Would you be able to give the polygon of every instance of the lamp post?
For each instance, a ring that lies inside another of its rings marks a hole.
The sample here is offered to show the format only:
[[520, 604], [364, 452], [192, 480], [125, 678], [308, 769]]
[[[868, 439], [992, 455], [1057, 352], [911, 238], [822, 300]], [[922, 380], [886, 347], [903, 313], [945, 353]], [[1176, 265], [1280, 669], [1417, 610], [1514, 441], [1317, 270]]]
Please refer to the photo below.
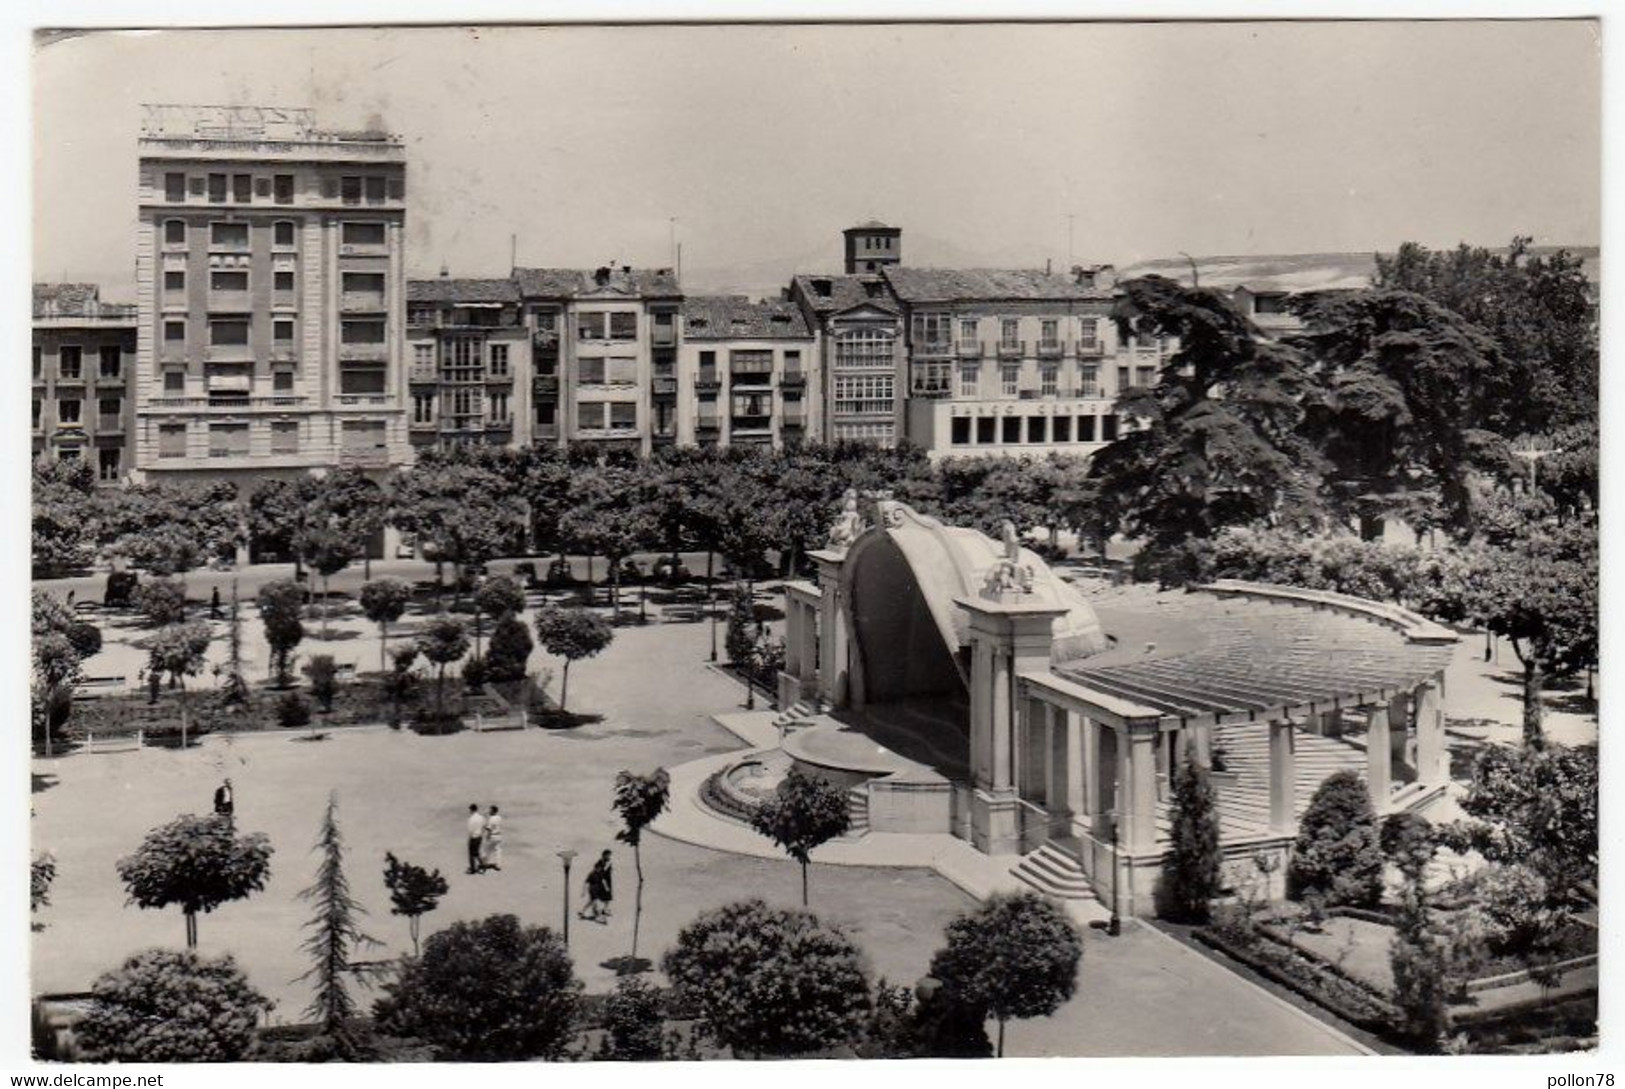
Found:
[[574, 850], [567, 849], [556, 852], [562, 863], [564, 879], [562, 901], [563, 905], [562, 920], [562, 932], [564, 944], [568, 947], [569, 943], [570, 923], [570, 874], [572, 861], [577, 854]]
[[1110, 824], [1112, 851], [1112, 878], [1111, 911], [1107, 929], [1108, 936], [1120, 936], [1121, 927], [1118, 884], [1119, 866], [1119, 812], [1114, 809], [1108, 815]]

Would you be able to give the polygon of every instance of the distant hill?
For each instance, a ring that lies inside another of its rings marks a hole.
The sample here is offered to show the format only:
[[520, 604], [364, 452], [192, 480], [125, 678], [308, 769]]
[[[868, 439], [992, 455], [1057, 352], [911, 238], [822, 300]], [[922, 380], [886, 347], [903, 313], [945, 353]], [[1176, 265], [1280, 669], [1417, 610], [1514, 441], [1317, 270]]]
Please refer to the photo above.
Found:
[[[1239, 286], [1297, 291], [1346, 289], [1366, 286], [1375, 271], [1374, 255], [1370, 253], [1317, 253], [1302, 254], [1199, 257], [1195, 259], [1200, 282], [1205, 286], [1228, 288]], [[1142, 262], [1117, 270], [1122, 277], [1155, 274], [1188, 281], [1191, 270], [1189, 261], [1183, 256]], [[1600, 282], [1600, 248], [1595, 246], [1531, 247], [1534, 253], [1551, 253], [1563, 247], [1583, 259], [1586, 276], [1594, 283]]]

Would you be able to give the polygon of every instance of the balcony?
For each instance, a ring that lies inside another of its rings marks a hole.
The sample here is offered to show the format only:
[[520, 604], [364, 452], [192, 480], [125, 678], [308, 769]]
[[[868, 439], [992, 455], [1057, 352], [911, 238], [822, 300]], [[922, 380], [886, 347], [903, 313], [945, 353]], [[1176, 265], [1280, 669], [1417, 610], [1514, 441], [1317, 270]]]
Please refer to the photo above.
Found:
[[1105, 354], [1104, 342], [1097, 340], [1080, 341], [1075, 345], [1077, 355], [1081, 358], [1099, 358]]
[[1024, 357], [1026, 353], [1026, 346], [1025, 341], [1001, 341], [997, 347], [998, 357], [1002, 359], [1019, 359]]
[[677, 379], [673, 377], [656, 376], [652, 381], [652, 393], [656, 396], [675, 396], [677, 392]]
[[344, 312], [381, 312], [387, 310], [387, 304], [383, 294], [375, 292], [346, 292], [341, 294], [340, 307]]
[[389, 407], [392, 403], [392, 397], [386, 393], [341, 393], [336, 398], [336, 404], [345, 407]]
[[96, 430], [98, 434], [110, 434], [124, 431], [124, 421], [121, 415], [98, 416]]
[[952, 358], [955, 354], [955, 344], [945, 341], [929, 341], [915, 345], [914, 354], [916, 358]]
[[557, 398], [559, 391], [559, 377], [555, 375], [536, 375], [533, 380], [533, 388], [537, 395], [550, 398]]
[[241, 314], [252, 311], [252, 298], [248, 291], [222, 291], [209, 291], [207, 299], [207, 306], [210, 313]]
[[651, 345], [655, 348], [666, 348], [675, 347], [677, 343], [677, 334], [674, 326], [662, 326], [656, 325], [651, 331]]
[[1065, 353], [1065, 343], [1060, 340], [1041, 339], [1037, 345], [1037, 353], [1040, 358], [1051, 359], [1060, 359]]
[[708, 372], [702, 370], [695, 379], [695, 389], [703, 391], [714, 391], [720, 389], [720, 379], [714, 371]]
[[432, 419], [428, 420], [424, 420], [412, 419], [409, 424], [410, 430], [414, 432], [432, 432], [438, 430], [438, 422]]
[[274, 363], [299, 363], [299, 349], [291, 343], [273, 345], [270, 354], [270, 360]]
[[388, 362], [389, 350], [387, 343], [379, 342], [352, 342], [340, 344], [338, 352], [340, 361], [375, 362]]
[[78, 386], [83, 386], [86, 382], [82, 371], [74, 373], [57, 375], [56, 384], [59, 386], [71, 385]]
[[284, 409], [302, 407], [309, 400], [305, 396], [290, 394], [276, 394], [235, 398], [228, 403], [203, 396], [159, 396], [148, 399], [141, 407], [147, 411], [158, 412], [201, 409], [215, 409], [231, 412], [241, 412], [247, 409]]
[[438, 381], [438, 371], [433, 365], [425, 366], [415, 365], [409, 368], [409, 381], [416, 383], [434, 383]]
[[252, 348], [249, 344], [226, 344], [210, 345], [205, 348], [204, 358], [205, 362], [214, 363], [251, 363], [255, 360]]
[[961, 339], [956, 346], [956, 356], [961, 359], [980, 359], [983, 354], [983, 345], [979, 339]]
[[355, 448], [353, 449], [341, 449], [338, 458], [340, 465], [364, 468], [387, 468], [390, 464], [387, 448]]
[[787, 370], [781, 375], [781, 385], [785, 387], [803, 387], [807, 380], [806, 371], [799, 369]]

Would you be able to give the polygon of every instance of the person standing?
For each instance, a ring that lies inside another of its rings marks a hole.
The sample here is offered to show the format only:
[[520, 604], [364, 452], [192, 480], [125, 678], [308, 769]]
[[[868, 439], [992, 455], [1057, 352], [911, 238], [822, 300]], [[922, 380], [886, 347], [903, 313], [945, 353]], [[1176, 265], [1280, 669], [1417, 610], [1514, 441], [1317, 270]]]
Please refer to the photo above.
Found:
[[468, 874], [472, 875], [481, 872], [481, 851], [483, 846], [486, 818], [480, 814], [478, 805], [471, 803], [469, 807], [469, 816], [467, 822], [467, 836]]
[[216, 815], [231, 818], [234, 814], [234, 793], [231, 780], [227, 777], [214, 793], [213, 802], [213, 808]]
[[502, 854], [502, 818], [497, 805], [491, 805], [484, 825], [481, 858], [481, 867], [500, 871]]
[[588, 903], [579, 916], [585, 920], [602, 922], [611, 914], [610, 905], [613, 898], [612, 860], [612, 851], [605, 849], [585, 880], [585, 890]]
[[212, 619], [221, 619], [222, 615], [221, 610], [221, 597], [218, 585], [215, 585], [212, 590], [210, 605], [210, 615]]

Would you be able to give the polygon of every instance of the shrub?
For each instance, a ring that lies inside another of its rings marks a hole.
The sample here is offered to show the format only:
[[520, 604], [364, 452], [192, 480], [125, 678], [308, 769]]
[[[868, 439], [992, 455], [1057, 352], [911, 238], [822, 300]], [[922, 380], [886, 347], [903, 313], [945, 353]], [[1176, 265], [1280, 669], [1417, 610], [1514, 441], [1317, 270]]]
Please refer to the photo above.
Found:
[[1219, 892], [1221, 882], [1219, 828], [1208, 771], [1195, 757], [1194, 748], [1188, 748], [1185, 760], [1176, 768], [1173, 779], [1173, 821], [1171, 846], [1163, 861], [1162, 870], [1154, 892], [1157, 914], [1163, 918], [1178, 922], [1201, 923], [1208, 919], [1210, 902]]
[[465, 690], [470, 691], [477, 691], [483, 688], [489, 678], [489, 669], [485, 660], [480, 657], [471, 657], [464, 665], [462, 674]]
[[621, 1061], [654, 1061], [663, 1058], [664, 1003], [661, 992], [637, 976], [628, 975], [620, 978], [604, 1006], [604, 1021], [606, 1032], [600, 1051], [600, 1058]]
[[161, 628], [181, 622], [184, 618], [186, 600], [184, 589], [179, 580], [167, 578], [156, 578], [140, 584], [133, 593], [133, 602], [152, 626]]
[[93, 624], [85, 621], [75, 620], [68, 627], [65, 634], [68, 640], [81, 659], [87, 658], [102, 650], [103, 640], [100, 630]]
[[500, 618], [522, 612], [526, 602], [524, 591], [514, 579], [498, 575], [486, 578], [475, 593], [475, 604], [480, 613], [495, 618]]
[[1427, 910], [1416, 889], [1408, 892], [1406, 909], [1390, 945], [1390, 964], [1394, 981], [1392, 997], [1396, 1011], [1393, 1028], [1399, 1037], [1416, 1050], [1427, 1052], [1436, 1051], [1449, 1028], [1448, 1001], [1449, 985], [1445, 947], [1431, 931]]
[[312, 695], [320, 705], [324, 713], [330, 713], [338, 690], [337, 665], [332, 655], [320, 654], [311, 656], [305, 667], [304, 671], [309, 681]]
[[30, 911], [36, 913], [41, 907], [50, 906], [49, 891], [56, 875], [57, 866], [54, 856], [48, 852], [31, 859], [31, 888]]
[[1312, 893], [1321, 894], [1329, 905], [1372, 906], [1381, 900], [1383, 859], [1375, 819], [1365, 784], [1351, 770], [1331, 774], [1318, 788], [1302, 818], [1287, 873], [1287, 896], [1297, 901]]
[[749, 586], [741, 583], [736, 585], [731, 592], [724, 642], [729, 662], [737, 666], [748, 669], [756, 647], [758, 635], [755, 613], [754, 596]]
[[276, 704], [276, 712], [279, 725], [284, 728], [299, 728], [309, 724], [313, 715], [309, 700], [299, 692], [287, 692], [280, 697]]
[[421, 957], [404, 961], [374, 1010], [379, 1028], [392, 1034], [417, 1037], [433, 1045], [441, 1057], [460, 1060], [559, 1059], [574, 1037], [580, 990], [569, 954], [559, 937], [547, 927], [522, 926], [516, 916], [500, 913], [475, 922], [459, 922], [428, 937]]
[[269, 649], [273, 676], [276, 683], [284, 687], [291, 683], [291, 656], [294, 649], [303, 638], [304, 630], [301, 619], [304, 591], [295, 581], [280, 580], [265, 584], [260, 590], [257, 599]]
[[489, 640], [488, 653], [486, 659], [490, 680], [496, 682], [517, 682], [525, 677], [529, 660], [534, 644], [527, 626], [515, 615], [503, 615], [496, 623]]
[[1419, 881], [1425, 868], [1433, 858], [1437, 845], [1437, 838], [1430, 822], [1419, 814], [1405, 811], [1388, 815], [1381, 824], [1379, 840], [1382, 851], [1387, 861], [1392, 864], [1410, 881]]
[[869, 1013], [869, 987], [858, 950], [842, 930], [825, 926], [808, 911], [772, 908], [760, 900], [746, 900], [705, 913], [683, 929], [661, 965], [682, 1003], [692, 1003], [702, 1016], [704, 1030], [722, 1046], [751, 1057], [800, 1055], [852, 1042], [863, 1030]]
[[134, 592], [139, 583], [139, 576], [133, 571], [115, 571], [108, 574], [105, 585], [103, 603], [107, 607], [119, 608], [132, 606]]
[[93, 986], [95, 1001], [75, 1030], [75, 1038], [88, 1060], [107, 1062], [231, 1062], [244, 1058], [254, 1047], [259, 1016], [273, 1004], [253, 989], [230, 955], [217, 958], [200, 957], [196, 953], [154, 949], [130, 957], [119, 969], [102, 975]]
[[1476, 895], [1475, 907], [1484, 920], [1487, 944], [1492, 951], [1499, 954], [1523, 955], [1533, 951], [1546, 933], [1555, 929], [1560, 921], [1548, 904], [1548, 887], [1546, 881], [1531, 867], [1513, 864], [1493, 864], [1476, 875], [1473, 884]]

